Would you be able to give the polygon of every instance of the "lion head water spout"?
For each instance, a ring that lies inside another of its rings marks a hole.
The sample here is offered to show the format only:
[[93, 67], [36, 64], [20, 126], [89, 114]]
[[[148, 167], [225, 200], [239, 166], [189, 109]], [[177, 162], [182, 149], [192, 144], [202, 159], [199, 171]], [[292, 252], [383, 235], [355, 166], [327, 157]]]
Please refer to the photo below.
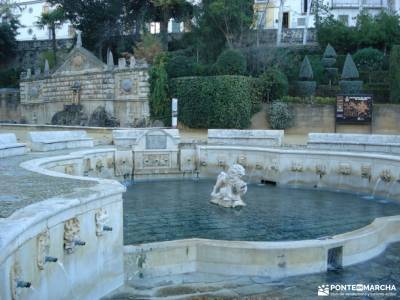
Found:
[[245, 171], [244, 167], [239, 164], [233, 164], [229, 169], [227, 173], [221, 172], [218, 177], [215, 185], [211, 194], [211, 198], [210, 202], [224, 207], [231, 208], [242, 206], [246, 205], [241, 198], [247, 191], [247, 185], [241, 178], [245, 175]]

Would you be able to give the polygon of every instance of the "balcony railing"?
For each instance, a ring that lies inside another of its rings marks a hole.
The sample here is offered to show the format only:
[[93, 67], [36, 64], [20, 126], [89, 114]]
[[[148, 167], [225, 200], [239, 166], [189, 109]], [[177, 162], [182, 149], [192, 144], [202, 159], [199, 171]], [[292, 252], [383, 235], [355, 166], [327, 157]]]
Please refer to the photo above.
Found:
[[356, 0], [332, 0], [332, 8], [359, 8], [361, 4], [364, 8], [385, 8], [387, 5], [387, 0], [360, 0], [362, 1]]

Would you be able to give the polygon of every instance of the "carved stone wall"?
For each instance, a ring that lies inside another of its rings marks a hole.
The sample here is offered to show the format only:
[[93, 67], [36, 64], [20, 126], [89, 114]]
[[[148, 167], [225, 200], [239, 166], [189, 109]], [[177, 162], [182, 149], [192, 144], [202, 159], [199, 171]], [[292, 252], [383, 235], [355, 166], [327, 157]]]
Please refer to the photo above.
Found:
[[59, 69], [51, 74], [42, 73], [38, 70], [29, 70], [21, 74], [20, 92], [21, 106], [21, 113], [28, 123], [39, 124], [50, 124], [53, 116], [64, 109], [64, 105], [73, 104], [82, 105], [84, 114], [90, 118], [94, 111], [99, 108], [104, 108], [106, 112], [117, 119], [121, 126], [136, 126], [148, 120], [149, 116], [148, 95], [149, 91], [148, 76], [148, 65], [143, 62], [136, 63], [133, 59], [130, 66], [123, 58], [118, 66], [105, 64], [84, 48], [78, 46], [73, 49]]

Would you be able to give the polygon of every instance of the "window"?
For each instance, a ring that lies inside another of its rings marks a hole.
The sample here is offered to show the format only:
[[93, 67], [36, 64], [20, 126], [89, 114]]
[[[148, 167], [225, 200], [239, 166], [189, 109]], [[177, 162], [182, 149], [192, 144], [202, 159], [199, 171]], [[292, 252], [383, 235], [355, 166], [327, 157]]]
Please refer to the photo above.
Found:
[[31, 7], [29, 7], [28, 11], [29, 13], [33, 13], [33, 8]]
[[285, 28], [289, 28], [289, 12], [284, 12], [283, 14], [282, 27]]
[[297, 18], [297, 26], [305, 26], [306, 20], [306, 18], [302, 17], [304, 18]]
[[339, 15], [338, 18], [339, 21], [346, 25], [350, 24], [349, 23], [349, 16], [347, 15]]
[[28, 35], [32, 35], [33, 31], [30, 27], [27, 31]]
[[42, 9], [42, 13], [49, 13], [49, 5], [45, 4]]
[[308, 1], [310, 0], [302, 0], [303, 2], [302, 9], [302, 13], [305, 13], [303, 14], [307, 13], [308, 9]]

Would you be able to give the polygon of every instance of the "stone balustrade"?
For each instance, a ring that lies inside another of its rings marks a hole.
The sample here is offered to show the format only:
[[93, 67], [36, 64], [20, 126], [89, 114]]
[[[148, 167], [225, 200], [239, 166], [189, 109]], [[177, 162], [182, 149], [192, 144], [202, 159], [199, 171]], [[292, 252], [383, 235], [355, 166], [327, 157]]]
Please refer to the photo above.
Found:
[[234, 145], [253, 146], [260, 147], [281, 146], [284, 134], [284, 130], [244, 130], [208, 129], [208, 144], [213, 145]]
[[7, 133], [3, 134], [0, 134], [0, 158], [11, 156], [22, 155], [26, 153], [27, 149], [26, 144], [20, 143], [18, 143], [15, 134], [11, 133]]
[[80, 130], [75, 131], [47, 131], [29, 132], [28, 136], [31, 142], [31, 147], [33, 151], [49, 151], [67, 149], [93, 147], [94, 145], [93, 139], [88, 137], [86, 131]]
[[400, 135], [380, 135], [358, 134], [314, 133], [310, 133], [308, 136], [307, 147], [311, 149], [341, 150], [348, 151], [357, 151], [380, 152], [394, 153], [399, 154], [400, 152]]

